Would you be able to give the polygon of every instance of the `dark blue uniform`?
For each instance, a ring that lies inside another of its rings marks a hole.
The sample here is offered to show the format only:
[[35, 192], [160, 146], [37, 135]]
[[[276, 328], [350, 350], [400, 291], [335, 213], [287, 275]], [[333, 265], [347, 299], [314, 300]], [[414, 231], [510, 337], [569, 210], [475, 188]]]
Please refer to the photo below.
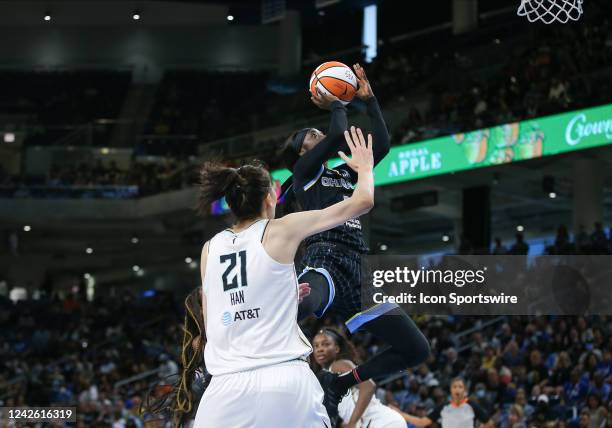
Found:
[[[333, 283], [335, 296], [330, 296], [330, 300], [324, 310], [316, 315], [321, 316], [330, 305], [334, 313], [346, 319], [361, 311], [361, 257], [369, 251], [363, 238], [361, 221], [356, 217], [333, 229], [311, 236], [305, 240], [305, 254], [302, 260], [302, 269], [314, 269], [325, 276]], [[293, 181], [290, 189], [293, 193], [301, 210], [316, 210], [326, 208], [351, 196], [357, 179], [357, 174], [344, 163], [330, 170], [324, 163], [341, 149], [348, 153], [343, 133], [347, 128], [346, 108], [340, 103], [335, 101], [332, 105], [332, 114], [330, 126], [326, 137], [297, 161], [293, 169]], [[366, 102], [368, 114], [371, 118], [373, 139], [374, 160], [377, 164], [389, 151], [389, 135], [377, 100], [373, 97]]]

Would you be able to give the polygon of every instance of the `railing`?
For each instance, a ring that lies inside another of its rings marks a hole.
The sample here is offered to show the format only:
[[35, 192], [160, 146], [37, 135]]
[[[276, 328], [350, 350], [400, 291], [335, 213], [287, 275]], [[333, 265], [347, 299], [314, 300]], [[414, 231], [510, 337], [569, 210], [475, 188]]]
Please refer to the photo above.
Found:
[[469, 329], [463, 331], [452, 336], [452, 340], [458, 353], [460, 353], [468, 349], [473, 346], [473, 342], [467, 343], [463, 345], [460, 345], [460, 339], [473, 333], [479, 331], [496, 324], [507, 321], [507, 316], [500, 316], [487, 321], [480, 322], [475, 326]]
[[[493, 319], [483, 322], [479, 323], [475, 326], [460, 332], [453, 335], [451, 340], [455, 344], [455, 348], [458, 354], [473, 346], [473, 343], [468, 343], [460, 346], [460, 339], [473, 333], [484, 329], [491, 326], [507, 320], [507, 316], [500, 316]], [[395, 381], [396, 380], [406, 376], [406, 373], [403, 372], [390, 376], [376, 383], [380, 386], [386, 385]]]
[[152, 376], [158, 375], [162, 368], [158, 368], [147, 371], [143, 372], [117, 382], [114, 385], [114, 390], [116, 391], [122, 387], [141, 380], [148, 378]]

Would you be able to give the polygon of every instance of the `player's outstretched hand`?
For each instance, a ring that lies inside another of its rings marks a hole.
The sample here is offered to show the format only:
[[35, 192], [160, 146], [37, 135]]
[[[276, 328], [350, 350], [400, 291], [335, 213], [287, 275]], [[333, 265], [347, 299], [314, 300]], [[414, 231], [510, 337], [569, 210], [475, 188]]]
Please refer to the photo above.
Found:
[[316, 93], [311, 94], [311, 101], [318, 107], [325, 110], [331, 110], [331, 104], [335, 101], [339, 101], [339, 98], [331, 94], [321, 92], [317, 89]]
[[358, 88], [354, 96], [356, 96], [364, 101], [374, 96], [371, 86], [367, 77], [365, 71], [362, 66], [358, 63], [353, 65], [358, 82]]
[[362, 129], [351, 126], [350, 131], [345, 131], [344, 133], [345, 139], [351, 152], [351, 159], [343, 152], [338, 152], [339, 155], [346, 164], [357, 173], [361, 171], [371, 170], [374, 166], [372, 147], [372, 135], [368, 133], [367, 143], [361, 130]]

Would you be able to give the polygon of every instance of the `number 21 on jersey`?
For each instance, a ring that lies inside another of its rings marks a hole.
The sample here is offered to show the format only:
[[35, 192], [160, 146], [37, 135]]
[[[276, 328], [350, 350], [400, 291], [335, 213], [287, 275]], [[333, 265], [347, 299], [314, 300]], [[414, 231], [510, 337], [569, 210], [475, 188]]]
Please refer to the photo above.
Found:
[[223, 290], [228, 291], [241, 287], [246, 287], [247, 285], [246, 251], [244, 250], [237, 253], [232, 253], [219, 256], [221, 265], [228, 264], [222, 276]]

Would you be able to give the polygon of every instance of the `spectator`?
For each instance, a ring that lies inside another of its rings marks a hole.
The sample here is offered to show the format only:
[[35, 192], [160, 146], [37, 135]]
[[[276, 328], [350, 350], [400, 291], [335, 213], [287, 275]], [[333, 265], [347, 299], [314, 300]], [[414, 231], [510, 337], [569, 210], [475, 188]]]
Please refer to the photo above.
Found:
[[592, 251], [596, 254], [604, 254], [607, 250], [607, 246], [608, 239], [603, 229], [601, 222], [595, 222], [594, 226], [595, 228], [594, 232], [591, 235]]
[[529, 245], [525, 242], [524, 241], [523, 234], [521, 233], [517, 233], [516, 236], [516, 241], [511, 248], [510, 253], [510, 254], [519, 255], [527, 255], [529, 251]]
[[506, 415], [502, 419], [500, 424], [500, 428], [527, 428], [525, 421], [524, 412], [522, 406], [514, 403], [509, 409]]
[[583, 254], [588, 252], [590, 248], [591, 243], [589, 235], [587, 234], [585, 226], [582, 223], [579, 227], [579, 231], [576, 240], [576, 245], [579, 252]]
[[495, 237], [495, 245], [493, 249], [492, 254], [497, 255], [502, 255], [507, 254], [507, 250], [503, 245], [501, 240], [499, 237]]
[[607, 409], [601, 405], [601, 401], [600, 397], [596, 394], [590, 394], [587, 400], [588, 408], [589, 423], [588, 428], [599, 428], [605, 426], [605, 422], [607, 418]]

